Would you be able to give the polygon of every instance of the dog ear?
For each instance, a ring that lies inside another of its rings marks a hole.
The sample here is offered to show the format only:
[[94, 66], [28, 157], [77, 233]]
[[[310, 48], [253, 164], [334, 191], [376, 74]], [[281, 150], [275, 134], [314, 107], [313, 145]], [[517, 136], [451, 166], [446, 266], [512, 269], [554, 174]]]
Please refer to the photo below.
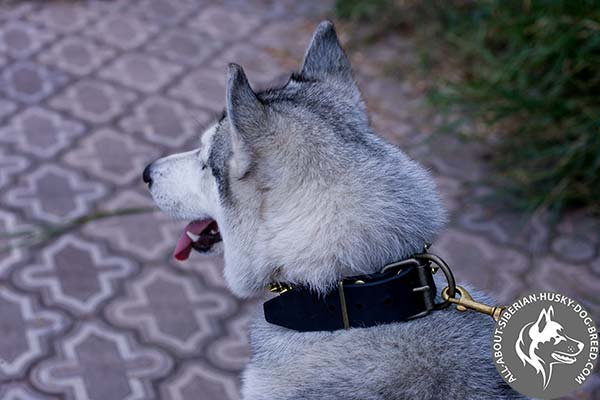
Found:
[[231, 129], [231, 137], [233, 154], [231, 168], [234, 175], [239, 178], [243, 177], [249, 169], [252, 162], [252, 139], [260, 134], [264, 127], [265, 110], [263, 105], [252, 89], [241, 66], [234, 64], [229, 64], [227, 88], [226, 93], [226, 105], [227, 115]]
[[319, 24], [314, 33], [305, 55], [301, 70], [301, 74], [307, 77], [321, 79], [330, 76], [335, 76], [347, 79], [352, 79], [351, 68], [350, 63], [339, 43], [332, 21], [324, 21]]
[[545, 328], [547, 323], [551, 320], [551, 318], [554, 313], [553, 307], [551, 306], [547, 309], [542, 309], [542, 310], [535, 325], [536, 325], [539, 332], [541, 333], [544, 329]]

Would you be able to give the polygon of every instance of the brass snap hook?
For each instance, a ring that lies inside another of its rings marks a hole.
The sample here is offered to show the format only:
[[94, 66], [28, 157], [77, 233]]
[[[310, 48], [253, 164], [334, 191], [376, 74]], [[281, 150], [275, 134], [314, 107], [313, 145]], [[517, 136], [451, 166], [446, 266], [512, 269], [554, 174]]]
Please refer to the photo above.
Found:
[[455, 304], [458, 311], [464, 312], [470, 309], [491, 316], [496, 321], [498, 321], [502, 313], [506, 307], [496, 306], [491, 306], [475, 301], [468, 292], [467, 290], [460, 286], [455, 286], [456, 293], [460, 296], [457, 298], [451, 297], [449, 292], [451, 288], [446, 287], [441, 291], [442, 300]]

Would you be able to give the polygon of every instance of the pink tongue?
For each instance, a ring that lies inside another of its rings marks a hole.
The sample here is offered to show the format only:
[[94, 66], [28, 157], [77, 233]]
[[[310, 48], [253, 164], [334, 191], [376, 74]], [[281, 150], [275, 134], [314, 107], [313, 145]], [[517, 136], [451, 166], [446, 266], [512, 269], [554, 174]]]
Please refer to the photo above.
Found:
[[192, 241], [185, 232], [189, 232], [196, 235], [200, 235], [204, 229], [205, 229], [214, 221], [211, 219], [207, 219], [205, 220], [200, 220], [194, 221], [188, 224], [185, 228], [176, 245], [173, 255], [176, 259], [181, 261], [186, 260], [189, 256], [192, 249]]

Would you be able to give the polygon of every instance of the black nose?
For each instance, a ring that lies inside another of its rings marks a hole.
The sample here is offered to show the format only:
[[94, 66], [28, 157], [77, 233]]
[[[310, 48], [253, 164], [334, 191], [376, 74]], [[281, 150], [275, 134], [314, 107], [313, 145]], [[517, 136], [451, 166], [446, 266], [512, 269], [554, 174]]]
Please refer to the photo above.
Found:
[[150, 187], [152, 186], [152, 182], [151, 171], [152, 164], [148, 164], [145, 168], [142, 175], [143, 181]]

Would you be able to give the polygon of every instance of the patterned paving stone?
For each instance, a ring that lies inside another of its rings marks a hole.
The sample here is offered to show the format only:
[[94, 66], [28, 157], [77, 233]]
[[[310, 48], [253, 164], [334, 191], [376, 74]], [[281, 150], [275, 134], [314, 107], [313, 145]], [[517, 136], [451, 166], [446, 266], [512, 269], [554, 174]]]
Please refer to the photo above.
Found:
[[0, 382], [9, 379], [21, 378], [25, 376], [28, 369], [34, 361], [48, 354], [48, 341], [50, 336], [59, 332], [65, 326], [66, 321], [62, 315], [56, 312], [52, 312], [41, 308], [33, 298], [4, 287], [0, 291], [0, 315], [2, 338], [0, 342]]
[[562, 234], [571, 235], [584, 238], [588, 241], [596, 245], [600, 245], [600, 218], [591, 215], [589, 211], [581, 210], [570, 213], [561, 219], [557, 226], [557, 231]]
[[591, 262], [591, 268], [593, 272], [600, 276], [600, 257], [597, 258]]
[[179, 83], [169, 90], [169, 94], [174, 97], [184, 99], [194, 104], [216, 112], [224, 109], [225, 101], [225, 92], [227, 72], [226, 68], [203, 68], [194, 71], [186, 75]]
[[[226, 73], [228, 64], [232, 62], [242, 65], [254, 89], [259, 90], [270, 86], [274, 84], [284, 83], [289, 76], [289, 72], [288, 68], [284, 68], [284, 63], [289, 60], [285, 57], [280, 57], [276, 54], [271, 53], [266, 50], [258, 49], [243, 44], [239, 44], [229, 48], [215, 59], [211, 64], [213, 67]], [[293, 68], [298, 68], [295, 64]]]
[[313, 17], [318, 16], [322, 18], [327, 14], [331, 15], [331, 11], [333, 8], [333, 4], [331, 0], [317, 1], [305, 1], [301, 2], [293, 0], [281, 0], [277, 1], [263, 0], [224, 0], [222, 3], [225, 7], [233, 9], [239, 12], [258, 15], [270, 19], [282, 18], [289, 19], [297, 17]]
[[111, 13], [109, 16], [100, 18], [96, 24], [86, 30], [85, 34], [93, 37], [110, 45], [123, 50], [131, 50], [143, 44], [152, 36], [158, 32], [158, 28], [152, 25], [126, 14], [118, 13]]
[[198, 395], [202, 393], [202, 398], [210, 399], [229, 400], [237, 400], [240, 398], [239, 393], [239, 378], [225, 374], [212, 368], [208, 365], [197, 360], [192, 363], [185, 364], [179, 370], [177, 374], [174, 378], [170, 378], [161, 385], [161, 390], [162, 398], [174, 400], [194, 400], [198, 399]]
[[111, 14], [123, 12], [126, 8], [131, 6], [143, 0], [113, 0], [109, 1], [103, 0], [84, 0], [86, 8], [95, 12], [96, 13], [102, 13]]
[[[0, 99], [0, 120], [1, 120], [13, 112], [17, 109], [16, 103], [6, 99]], [[0, 59], [0, 68], [2, 65], [2, 63]]]
[[[282, 0], [283, 15], [290, 14], [298, 15], [312, 18], [318, 20], [322, 20], [324, 16], [330, 13], [334, 6], [334, 1], [330, 0], [317, 1], [313, 2], [300, 2], [292, 0]], [[268, 8], [273, 7], [269, 3]]]
[[5, 0], [0, 6], [0, 19], [5, 20], [16, 19], [31, 12], [34, 8], [35, 4], [31, 1], [11, 0]]
[[[107, 240], [116, 248], [134, 256], [139, 260], [153, 261], [162, 260], [171, 255], [176, 241], [186, 222], [172, 222], [162, 213], [156, 212], [121, 216], [123, 217], [95, 221], [85, 226], [84, 231], [90, 236]], [[130, 190], [120, 192], [114, 199], [106, 201], [103, 205], [103, 209], [108, 210], [142, 207], [152, 207], [153, 203], [148, 196], [144, 196]]]
[[226, 370], [239, 373], [247, 363], [250, 357], [249, 341], [248, 336], [248, 327], [250, 319], [250, 307], [243, 313], [239, 314], [234, 318], [227, 321], [226, 332], [207, 348], [207, 355], [209, 360], [215, 365]]
[[99, 80], [86, 78], [69, 87], [66, 91], [50, 100], [50, 105], [58, 109], [67, 111], [80, 118], [93, 123], [104, 123], [121, 114], [127, 106], [137, 98], [134, 92], [119, 88]]
[[476, 200], [476, 196], [472, 196], [472, 200], [467, 204], [455, 218], [457, 225], [465, 229], [483, 234], [502, 244], [510, 244], [532, 253], [537, 254], [542, 254], [547, 251], [549, 247], [550, 233], [548, 221], [544, 215], [540, 215], [528, 216], [504, 210], [498, 209], [498, 207], [487, 207]]
[[88, 136], [78, 143], [77, 147], [66, 154], [65, 159], [68, 164], [78, 169], [84, 170], [100, 179], [109, 181], [119, 185], [123, 185], [140, 179], [140, 171], [151, 161], [158, 158], [159, 152], [151, 146], [135, 141], [133, 137], [109, 128], [103, 128]]
[[12, 179], [16, 177], [24, 170], [30, 165], [29, 161], [25, 158], [20, 155], [14, 153], [10, 153], [6, 148], [0, 148], [0, 189], [8, 187], [8, 186]]
[[93, 399], [128, 400], [157, 398], [150, 381], [167, 375], [172, 366], [172, 360], [160, 350], [144, 347], [137, 343], [130, 334], [119, 331], [100, 322], [91, 321], [83, 323], [55, 344], [57, 354], [34, 368], [32, 375], [34, 384], [44, 390], [63, 395], [66, 400]]
[[449, 216], [458, 211], [462, 206], [460, 202], [463, 192], [462, 182], [458, 180], [451, 178], [438, 175], [435, 178], [436, 183], [441, 195], [443, 203], [446, 208], [448, 212]]
[[[391, 118], [384, 113], [375, 111], [376, 112], [371, 112], [371, 123], [374, 130], [379, 135], [406, 151], [410, 150], [411, 148], [420, 144], [424, 141], [424, 135], [420, 132], [410, 123], [402, 119]], [[373, 108], [368, 102], [367, 106]]]
[[430, 148], [435, 148], [436, 156], [428, 158], [426, 162], [442, 174], [451, 176], [466, 181], [478, 181], [482, 179], [488, 171], [479, 153], [482, 149], [474, 143], [468, 143], [450, 135], [435, 135], [430, 138]]
[[468, 234], [454, 229], [448, 229], [435, 243], [431, 250], [435, 254], [439, 255], [446, 260], [452, 269], [458, 282], [468, 282], [492, 295], [501, 303], [506, 303], [513, 300], [520, 294], [528, 292], [528, 287], [524, 285], [522, 276], [529, 266], [529, 261], [525, 256], [514, 250], [495, 245], [479, 235]]
[[528, 274], [526, 284], [527, 282], [529, 292], [537, 289], [558, 291], [577, 300], [592, 313], [593, 317], [597, 322], [600, 317], [600, 299], [597, 295], [600, 284], [600, 277], [592, 273], [586, 266], [569, 264], [561, 261], [551, 255], [534, 260], [535, 267], [532, 272]]
[[158, 37], [149, 44], [148, 49], [149, 52], [168, 58], [168, 59], [181, 65], [197, 66], [224, 47], [224, 43], [218, 38], [209, 36], [190, 29], [182, 29], [178, 28], [161, 33]]
[[[183, 262], [177, 260], [170, 256], [167, 261], [169, 267], [177, 269], [181, 271], [190, 272], [199, 277], [206, 284], [211, 287], [227, 290], [223, 272], [224, 268], [223, 257], [206, 256], [192, 252], [189, 259]], [[181, 229], [177, 229], [177, 233], [181, 233]]]
[[113, 295], [117, 283], [134, 272], [136, 268], [128, 259], [113, 255], [97, 244], [70, 234], [61, 237], [43, 249], [39, 260], [34, 264], [25, 266], [19, 270], [16, 279], [19, 286], [26, 290], [39, 289], [46, 303], [54, 305], [59, 305], [77, 314], [93, 313], [98, 310], [98, 306]]
[[5, 67], [0, 78], [0, 88], [10, 97], [21, 102], [28, 104], [37, 103], [51, 95], [53, 92], [66, 83], [67, 78], [64, 74], [41, 65], [28, 61], [20, 61]]
[[[416, 87], [421, 77], [416, 76], [420, 71], [414, 69], [415, 64], [419, 62], [418, 57], [419, 49], [412, 38], [408, 36], [394, 35], [389, 35], [374, 43], [370, 46], [360, 46], [360, 50], [353, 52], [353, 57], [354, 65], [360, 65], [360, 72], [377, 79], [374, 80], [384, 83], [391, 80], [413, 91], [413, 94], [421, 100], [422, 93], [415, 93]], [[360, 35], [352, 31], [346, 30], [346, 35], [342, 35], [342, 40], [346, 40], [355, 42], [360, 40]], [[389, 100], [388, 95], [392, 94], [390, 90], [383, 88], [382, 100]], [[389, 110], [393, 112], [393, 104], [386, 104]]]
[[103, 63], [114, 55], [115, 51], [108, 47], [93, 42], [80, 37], [65, 37], [39, 56], [40, 61], [76, 75], [86, 75], [92, 72]]
[[246, 13], [241, 13], [234, 9], [215, 6], [210, 6], [203, 9], [199, 15], [189, 21], [188, 25], [191, 29], [195, 29], [219, 40], [232, 41], [241, 39], [246, 37], [260, 26], [261, 20], [258, 16]]
[[552, 245], [553, 252], [560, 258], [569, 262], [580, 263], [588, 262], [592, 260], [596, 254], [594, 243], [587, 240], [585, 238], [573, 236], [561, 235], [553, 240]]
[[[395, 79], [389, 76], [379, 77], [375, 78], [362, 68], [357, 71], [357, 79], [370, 111], [383, 114], [388, 118], [399, 120], [405, 122], [410, 121], [409, 116], [414, 114], [423, 105], [416, 96], [414, 87], [409, 82]], [[369, 62], [368, 58], [363, 56], [359, 58], [367, 58], [363, 62]], [[399, 104], [400, 100], [402, 104], [400, 108]], [[456, 147], [456, 143], [451, 144]], [[375, 73], [377, 76], [382, 74]]]
[[73, 33], [86, 27], [94, 15], [83, 3], [75, 3], [69, 2], [57, 1], [46, 4], [37, 11], [31, 13], [27, 13], [27, 18], [35, 22], [39, 23], [53, 31], [61, 33]]
[[52, 164], [47, 164], [38, 168], [21, 180], [18, 185], [8, 191], [5, 197], [7, 203], [24, 210], [31, 216], [51, 223], [61, 223], [80, 216], [91, 210], [93, 203], [104, 195], [106, 190], [103, 184], [83, 179], [80, 174]]
[[[268, 86], [297, 69], [316, 22], [333, 9], [333, 0], [302, 2], [294, 0], [86, 0], [70, 1], [0, 0], [0, 232], [29, 230], [31, 223], [60, 223], [96, 209], [110, 210], [153, 205], [138, 175], [145, 164], [162, 154], [185, 150], [223, 107], [228, 62], [242, 63], [256, 89]], [[252, 304], [242, 306], [231, 298], [223, 279], [223, 258], [205, 258], [195, 252], [187, 262], [176, 262], [170, 254], [185, 222], [172, 222], [161, 212], [102, 219], [38, 248], [5, 248], [18, 242], [0, 238], [0, 329], [11, 326], [10, 342], [0, 338], [0, 400], [239, 399], [239, 372], [248, 357], [246, 326]], [[506, 302], [520, 293], [540, 288], [564, 292], [578, 299], [600, 319], [600, 304], [596, 296], [600, 282], [600, 219], [581, 212], [570, 213], [554, 227], [545, 216], [530, 221], [478, 200], [490, 190], [479, 180], [489, 174], [484, 147], [446, 135], [433, 135], [440, 116], [424, 104], [422, 83], [409, 71], [418, 54], [411, 39], [399, 34], [349, 52], [376, 130], [433, 170], [451, 216], [450, 228], [431, 248], [450, 262], [459, 280], [471, 282]], [[598, 374], [569, 399], [593, 399], [600, 390]], [[340, 39], [346, 44], [359, 34], [339, 24]], [[16, 330], [49, 330], [38, 338], [15, 334]], [[3, 375], [3, 351], [15, 372]], [[24, 318], [28, 300], [34, 319]], [[59, 319], [58, 331], [45, 313]], [[69, 315], [77, 317], [79, 325], [72, 327]], [[30, 357], [15, 369], [19, 357]]]
[[33, 389], [29, 383], [7, 383], [0, 385], [0, 397], [4, 400], [47, 400], [51, 398], [47, 395], [38, 392]]
[[133, 113], [120, 121], [120, 126], [127, 132], [141, 135], [148, 141], [180, 151], [182, 145], [196, 135], [198, 139], [211, 118], [210, 114], [201, 110], [192, 110], [186, 107], [178, 101], [159, 96], [152, 96], [147, 98], [135, 108]]
[[252, 43], [277, 54], [288, 55], [294, 58], [295, 62], [298, 63], [293, 69], [299, 68], [299, 63], [303, 56], [307, 45], [311, 38], [314, 28], [314, 22], [303, 18], [296, 18], [285, 20], [276, 20], [263, 26], [250, 36]]
[[178, 275], [163, 266], [153, 268], [146, 268], [143, 274], [128, 284], [126, 297], [113, 302], [107, 312], [109, 320], [116, 325], [135, 329], [145, 342], [163, 345], [182, 356], [201, 355], [208, 340], [219, 334], [218, 320], [230, 316], [235, 306], [230, 295], [212, 291], [189, 277]]
[[156, 58], [140, 53], [130, 53], [116, 59], [112, 64], [102, 69], [99, 75], [103, 78], [121, 83], [122, 85], [148, 93], [156, 92], [162, 88], [173, 79], [176, 75], [182, 71], [181, 67], [173, 63], [162, 61]]
[[[4, 238], [0, 237], [0, 279], [6, 278], [12, 269], [17, 263], [25, 258], [26, 254], [23, 248], [18, 246], [19, 238]], [[19, 222], [16, 215], [10, 212], [6, 211], [0, 209], [0, 235], [25, 231], [27, 227], [23, 224]], [[0, 164], [0, 171], [1, 169], [1, 162]]]
[[201, 6], [197, 2], [188, 0], [146, 0], [139, 2], [136, 6], [131, 8], [131, 11], [138, 14], [151, 21], [163, 25], [170, 25], [170, 26], [178, 24], [192, 13], [198, 11]]
[[55, 35], [47, 30], [38, 28], [26, 23], [19, 21], [12, 21], [5, 24], [0, 32], [0, 53], [5, 53], [16, 58], [25, 58], [30, 56], [42, 47], [46, 43], [54, 39]]
[[60, 151], [70, 146], [74, 139], [83, 134], [84, 128], [82, 124], [76, 121], [65, 118], [57, 113], [41, 107], [33, 106], [26, 109], [12, 118], [9, 125], [0, 128], [0, 142], [14, 142], [18, 148], [25, 153], [29, 153], [41, 158], [50, 158], [56, 155]]

